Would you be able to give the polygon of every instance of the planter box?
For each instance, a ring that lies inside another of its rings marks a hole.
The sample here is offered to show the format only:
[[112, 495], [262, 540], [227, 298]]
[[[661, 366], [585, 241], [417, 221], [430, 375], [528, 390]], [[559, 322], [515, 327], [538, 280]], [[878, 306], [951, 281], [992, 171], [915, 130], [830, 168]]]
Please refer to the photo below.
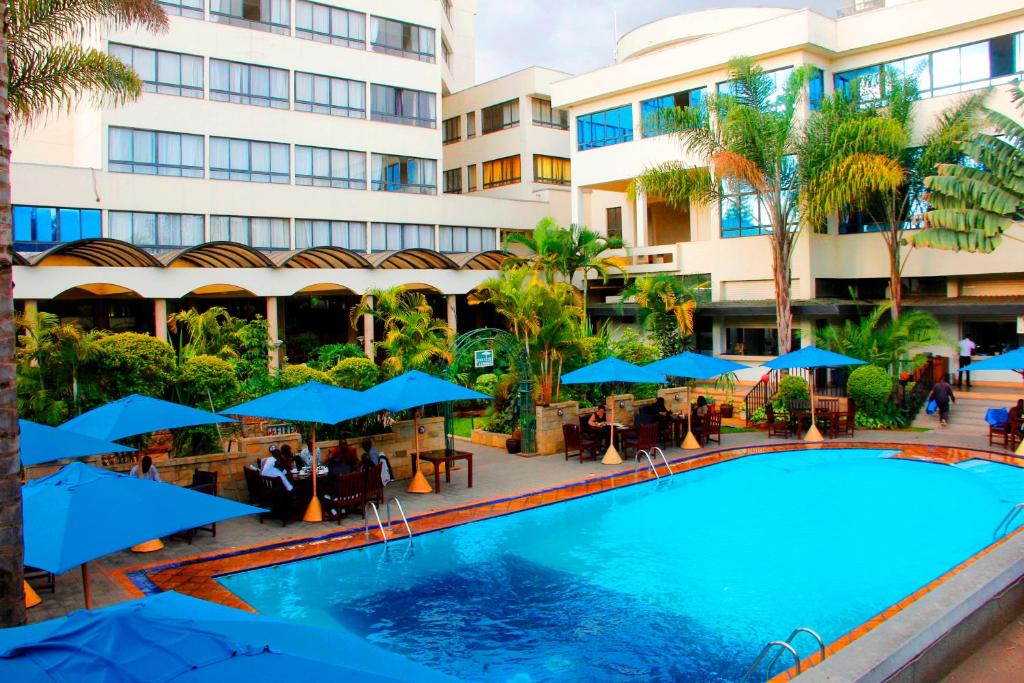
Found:
[[511, 435], [486, 431], [481, 429], [473, 429], [470, 442], [503, 450], [505, 450], [506, 446], [505, 442]]

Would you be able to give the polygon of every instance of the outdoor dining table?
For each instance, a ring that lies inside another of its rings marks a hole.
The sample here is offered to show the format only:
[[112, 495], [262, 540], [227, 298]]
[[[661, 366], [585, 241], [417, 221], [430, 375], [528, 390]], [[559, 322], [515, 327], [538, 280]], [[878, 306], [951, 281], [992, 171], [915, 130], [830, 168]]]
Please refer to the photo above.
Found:
[[440, 464], [445, 464], [445, 481], [451, 484], [451, 468], [455, 460], [463, 460], [467, 461], [468, 477], [468, 488], [473, 488], [473, 453], [468, 451], [449, 451], [445, 449], [417, 452], [417, 459], [432, 463], [434, 470], [434, 494], [440, 493], [441, 486], [440, 481]]

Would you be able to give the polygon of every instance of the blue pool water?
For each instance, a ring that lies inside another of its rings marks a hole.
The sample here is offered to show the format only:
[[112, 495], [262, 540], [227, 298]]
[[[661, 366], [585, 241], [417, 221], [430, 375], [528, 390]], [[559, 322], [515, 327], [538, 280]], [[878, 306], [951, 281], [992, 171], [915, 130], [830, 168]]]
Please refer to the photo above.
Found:
[[[410, 548], [404, 541], [352, 551], [221, 577], [220, 582], [263, 614], [344, 629], [436, 669], [470, 681], [738, 681], [765, 642], [784, 638], [797, 626], [811, 627], [831, 642], [992, 543], [995, 528], [1013, 504], [1024, 500], [1024, 470], [976, 461], [954, 466], [890, 459], [895, 450], [833, 449], [774, 453], [743, 458], [675, 476], [667, 481], [646, 483], [417, 537]], [[812, 653], [813, 644], [797, 642], [802, 656]]]

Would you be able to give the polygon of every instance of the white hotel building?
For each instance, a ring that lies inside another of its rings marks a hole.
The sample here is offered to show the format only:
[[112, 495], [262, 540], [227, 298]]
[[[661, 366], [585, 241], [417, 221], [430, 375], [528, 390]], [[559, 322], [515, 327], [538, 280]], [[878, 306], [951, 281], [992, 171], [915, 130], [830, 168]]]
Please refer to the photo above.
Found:
[[[709, 279], [711, 302], [701, 308], [701, 350], [758, 358], [775, 353], [769, 246], [755, 207], [742, 195], [718, 205], [672, 210], [656, 197], [626, 198], [628, 182], [647, 167], [682, 154], [674, 141], [642, 126], [645, 111], [695, 101], [727, 83], [726, 62], [739, 53], [755, 57], [782, 82], [791, 67], [811, 63], [822, 71], [816, 90], [825, 95], [851, 78], [887, 64], [918, 73], [923, 93], [919, 119], [925, 122], [965, 91], [994, 85], [993, 106], [1014, 112], [1000, 85], [1024, 73], [1024, 8], [1018, 0], [871, 0], [838, 17], [802, 10], [762, 8], [713, 10], [668, 17], [622, 35], [614, 64], [577, 77], [534, 67], [474, 86], [474, 0], [165, 0], [171, 24], [167, 33], [121, 32], [97, 37], [97, 45], [131, 63], [146, 84], [142, 99], [124, 107], [96, 110], [86, 106], [20, 134], [14, 141], [13, 186], [18, 307], [45, 309], [101, 327], [166, 333], [166, 311], [219, 303], [242, 315], [264, 314], [278, 340], [309, 332], [326, 341], [373, 339], [371, 320], [353, 327], [347, 313], [357, 296], [371, 288], [406, 285], [432, 292], [439, 313], [466, 328], [486, 322], [487, 313], [465, 305], [465, 296], [500, 265], [503, 232], [529, 229], [545, 216], [621, 235], [632, 248], [624, 257], [633, 273], [662, 272]], [[906, 266], [907, 304], [937, 313], [951, 336], [971, 334], [984, 354], [1021, 341], [1016, 318], [1024, 313], [1024, 245], [1009, 240], [992, 256], [914, 250]], [[847, 291], [855, 285], [862, 300], [884, 299], [887, 264], [880, 237], [855, 220], [832, 221], [825, 233], [805, 232], [800, 239], [792, 270], [797, 327], [805, 338], [824, 321], [858, 312]], [[596, 286], [595, 297], [615, 294]]]

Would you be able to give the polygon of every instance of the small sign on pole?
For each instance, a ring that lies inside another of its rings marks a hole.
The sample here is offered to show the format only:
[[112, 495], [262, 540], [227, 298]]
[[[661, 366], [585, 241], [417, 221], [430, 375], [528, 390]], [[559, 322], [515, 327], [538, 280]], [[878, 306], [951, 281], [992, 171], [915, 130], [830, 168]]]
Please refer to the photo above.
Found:
[[1024, 315], [1017, 316], [1017, 334], [1024, 334]]
[[493, 367], [494, 363], [493, 354], [493, 350], [478, 350], [474, 352], [475, 368], [484, 368]]

